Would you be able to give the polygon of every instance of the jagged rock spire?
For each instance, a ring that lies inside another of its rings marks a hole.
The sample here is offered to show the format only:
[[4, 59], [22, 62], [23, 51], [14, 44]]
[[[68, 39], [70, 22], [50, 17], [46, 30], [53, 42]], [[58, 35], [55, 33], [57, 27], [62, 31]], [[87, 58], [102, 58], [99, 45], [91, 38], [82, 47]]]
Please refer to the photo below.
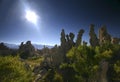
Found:
[[90, 45], [94, 47], [99, 45], [99, 41], [96, 34], [95, 33], [94, 28], [94, 24], [91, 24], [90, 27], [90, 32], [89, 33], [90, 39], [89, 43], [90, 41]]
[[84, 32], [86, 32], [82, 29], [80, 29], [80, 31], [78, 33], [76, 42], [76, 46], [77, 46], [81, 45], [82, 41], [82, 37]]
[[103, 25], [99, 30], [99, 40], [100, 44], [107, 43], [111, 43], [111, 36], [112, 35], [108, 34], [106, 27], [106, 25]]

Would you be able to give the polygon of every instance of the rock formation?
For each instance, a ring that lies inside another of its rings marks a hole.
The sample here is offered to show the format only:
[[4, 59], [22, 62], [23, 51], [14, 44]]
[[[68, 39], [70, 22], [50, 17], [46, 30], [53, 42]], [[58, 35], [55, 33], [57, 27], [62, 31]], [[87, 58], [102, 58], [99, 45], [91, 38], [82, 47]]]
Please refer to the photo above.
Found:
[[75, 35], [74, 34], [70, 32], [68, 36], [68, 34], [66, 35], [64, 31], [64, 29], [62, 29], [61, 36], [61, 40], [60, 38], [61, 42], [61, 46], [63, 50], [64, 49], [66, 53], [69, 49], [71, 49], [73, 45], [74, 47], [75, 42], [74, 44], [74, 39]]
[[65, 47], [66, 42], [65, 33], [64, 29], [62, 29], [61, 36], [61, 40], [60, 38], [61, 42], [61, 47]]
[[107, 77], [108, 65], [109, 63], [107, 61], [103, 60], [100, 62], [100, 67], [99, 78], [98, 82], [108, 82]]
[[11, 51], [7, 46], [6, 47], [4, 43], [0, 43], [0, 55], [3, 56], [11, 55]]
[[81, 29], [80, 30], [78, 33], [76, 42], [76, 46], [77, 46], [81, 45], [82, 39], [82, 38], [84, 31], [85, 30]]
[[72, 33], [69, 34], [70, 39], [70, 43], [71, 47], [74, 46], [74, 39], [75, 35]]
[[120, 38], [114, 37], [111, 39], [111, 43], [114, 44], [119, 44], [120, 42]]
[[26, 44], [23, 43], [23, 41], [19, 47], [19, 51], [22, 58], [32, 57], [35, 56], [35, 49], [33, 45], [32, 46], [31, 41], [27, 41]]
[[83, 41], [83, 46], [87, 46], [87, 42]]
[[3, 44], [5, 43], [0, 43], [0, 50], [9, 50], [9, 48], [8, 47]]
[[95, 35], [94, 29], [94, 25], [92, 23], [90, 26], [90, 30], [89, 34], [90, 38], [90, 45], [94, 47], [99, 45], [99, 41], [96, 34]]
[[66, 42], [66, 49], [67, 51], [71, 49], [74, 45], [75, 43], [74, 44], [74, 39], [75, 35], [74, 34], [70, 32], [69, 35], [67, 33], [66, 37], [67, 41]]
[[111, 35], [109, 34], [108, 33], [105, 25], [103, 26], [99, 29], [99, 39], [100, 43], [99, 41], [100, 44], [107, 43], [111, 43]]

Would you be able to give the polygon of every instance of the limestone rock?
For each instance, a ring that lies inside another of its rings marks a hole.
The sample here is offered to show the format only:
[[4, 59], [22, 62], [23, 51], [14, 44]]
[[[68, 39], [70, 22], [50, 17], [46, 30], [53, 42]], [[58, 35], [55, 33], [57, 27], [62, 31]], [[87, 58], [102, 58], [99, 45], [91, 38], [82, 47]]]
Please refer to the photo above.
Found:
[[3, 56], [11, 55], [11, 51], [7, 46], [6, 47], [4, 43], [0, 43], [0, 55]]
[[85, 30], [81, 29], [80, 30], [78, 33], [76, 42], [76, 46], [77, 46], [81, 45], [82, 39], [82, 38], [84, 31]]
[[90, 38], [90, 45], [94, 47], [99, 45], [99, 41], [96, 34], [95, 35], [94, 26], [92, 23], [90, 26], [90, 30], [89, 34]]
[[111, 39], [111, 43], [114, 44], [119, 44], [120, 42], [120, 38], [114, 37]]
[[27, 41], [24, 45], [23, 41], [19, 47], [19, 52], [22, 58], [32, 57], [35, 56], [35, 49], [33, 45], [32, 46], [31, 41]]
[[108, 33], [105, 25], [101, 27], [99, 31], [99, 38], [100, 44], [107, 43], [111, 43], [111, 35], [109, 34]]
[[108, 82], [107, 77], [108, 66], [108, 62], [104, 60], [103, 59], [100, 63], [100, 67], [101, 69], [99, 73], [99, 82]]
[[3, 44], [5, 43], [0, 43], [0, 50], [9, 50], [9, 48], [8, 47]]
[[66, 49], [67, 51], [73, 47], [75, 43], [74, 44], [74, 39], [75, 35], [74, 34], [70, 32], [69, 35], [66, 35], [66, 40], [67, 38], [66, 45]]
[[60, 38], [61, 42], [61, 46], [64, 47], [65, 47], [66, 42], [65, 33], [64, 29], [62, 29], [61, 36], [61, 40]]

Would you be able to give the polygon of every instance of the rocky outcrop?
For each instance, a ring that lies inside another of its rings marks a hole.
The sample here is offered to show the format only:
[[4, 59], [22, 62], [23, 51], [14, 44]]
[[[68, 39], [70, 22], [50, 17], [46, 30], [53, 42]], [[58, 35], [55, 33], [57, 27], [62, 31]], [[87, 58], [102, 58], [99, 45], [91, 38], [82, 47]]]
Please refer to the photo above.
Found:
[[83, 46], [87, 46], [87, 42], [83, 41]]
[[102, 26], [99, 30], [99, 40], [100, 44], [107, 43], [111, 43], [111, 36], [107, 31], [105, 24], [104, 26]]
[[75, 35], [74, 34], [70, 32], [69, 36], [70, 38], [70, 47], [74, 46], [75, 42], [74, 44], [74, 39]]
[[0, 43], [0, 50], [9, 50], [9, 48], [8, 47], [3, 44], [5, 43]]
[[119, 44], [120, 42], [120, 38], [114, 37], [111, 39], [111, 43], [114, 44]]
[[82, 38], [84, 31], [85, 30], [81, 29], [80, 30], [78, 33], [76, 42], [76, 46], [82, 45], [81, 44], [82, 42]]
[[89, 43], [90, 41], [90, 45], [94, 47], [99, 45], [99, 41], [96, 34], [95, 35], [94, 26], [92, 23], [90, 26], [90, 32], [89, 33], [90, 39]]
[[74, 34], [70, 32], [69, 35], [67, 33], [66, 38], [66, 51], [70, 50], [74, 45], [75, 45], [74, 40], [75, 35]]
[[31, 41], [27, 41], [24, 45], [23, 41], [19, 47], [19, 49], [20, 57], [24, 59], [25, 58], [26, 60], [26, 58], [35, 56], [35, 49], [33, 45], [32, 46]]
[[62, 29], [61, 36], [60, 41], [61, 39], [61, 47], [64, 48], [65, 48], [66, 40], [66, 38], [64, 37], [66, 37], [64, 29]]
[[104, 60], [103, 59], [100, 63], [99, 78], [98, 82], [108, 82], [107, 77], [108, 66], [108, 62]]
[[0, 43], [0, 55], [3, 56], [11, 55], [11, 53], [10, 49], [6, 46], [5, 45], [4, 43]]

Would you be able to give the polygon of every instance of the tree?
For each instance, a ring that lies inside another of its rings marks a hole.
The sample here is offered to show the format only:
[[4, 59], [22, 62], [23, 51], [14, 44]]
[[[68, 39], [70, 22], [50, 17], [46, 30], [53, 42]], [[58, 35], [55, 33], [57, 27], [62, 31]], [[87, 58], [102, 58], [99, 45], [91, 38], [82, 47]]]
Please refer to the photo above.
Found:
[[63, 82], [61, 75], [56, 72], [55, 69], [49, 69], [47, 73], [43, 78], [43, 82]]
[[[94, 57], [95, 55], [95, 53], [94, 48], [86, 46], [77, 46], [79, 47], [74, 47], [68, 52], [67, 57], [69, 58], [69, 62], [67, 66], [68, 67], [70, 66], [71, 68], [74, 72], [72, 77], [74, 77], [74, 82], [89, 82], [87, 81], [95, 79], [94, 76], [95, 75], [97, 70], [98, 70], [99, 66], [98, 65], [95, 61], [96, 61]], [[71, 72], [73, 71], [69, 71], [69, 73]], [[68, 70], [67, 68], [66, 71]]]

